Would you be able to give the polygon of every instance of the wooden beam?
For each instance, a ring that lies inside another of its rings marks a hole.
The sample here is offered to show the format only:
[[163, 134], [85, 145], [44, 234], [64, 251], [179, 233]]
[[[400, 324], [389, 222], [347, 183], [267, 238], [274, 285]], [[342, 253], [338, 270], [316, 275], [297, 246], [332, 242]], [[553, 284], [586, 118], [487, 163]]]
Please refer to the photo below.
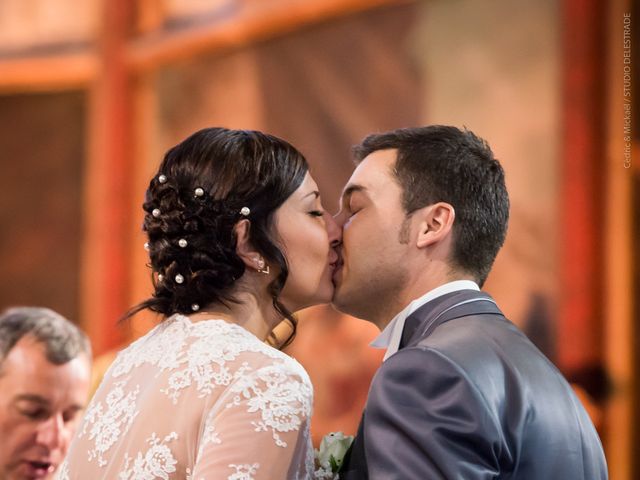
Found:
[[560, 282], [558, 336], [558, 362], [563, 371], [570, 372], [586, 366], [600, 364], [603, 359], [603, 260], [602, 247], [603, 241], [602, 218], [604, 211], [601, 196], [606, 183], [602, 160], [605, 148], [602, 132], [604, 127], [604, 86], [605, 76], [602, 62], [605, 57], [604, 40], [605, 23], [604, 4], [596, 0], [564, 0], [562, 15], [563, 28], [562, 33], [563, 47], [562, 110], [564, 130], [563, 134], [560, 197], [561, 201], [560, 260]]
[[[137, 4], [138, 11], [136, 29], [143, 34], [130, 42], [126, 50], [126, 62], [134, 73], [147, 71], [203, 53], [210, 53], [238, 47], [296, 30], [305, 26], [380, 6], [406, 3], [410, 0], [326, 0], [321, 2], [304, 0], [276, 0], [269, 2], [239, 2], [238, 7], [210, 23], [188, 25], [176, 30], [164, 32], [158, 31], [166, 15], [153, 0], [144, 0]], [[39, 92], [83, 88], [87, 88], [99, 73], [101, 66], [99, 55], [93, 47], [77, 52], [9, 58], [0, 58], [0, 93]]]
[[329, 0], [319, 1], [297, 0], [271, 0], [273, 1], [238, 2], [236, 7], [209, 23], [189, 25], [172, 31], [158, 32], [142, 36], [131, 42], [128, 51], [128, 63], [133, 71], [138, 73], [155, 69], [171, 63], [205, 53], [209, 54], [245, 45], [296, 30], [308, 25], [321, 22], [333, 18], [386, 5], [407, 3], [408, 0]]
[[35, 56], [0, 58], [0, 93], [45, 92], [84, 88], [93, 81], [97, 73], [98, 63], [94, 51], [89, 48], [77, 52]]
[[90, 93], [89, 124], [89, 148], [85, 182], [85, 231], [83, 248], [81, 320], [93, 343], [94, 351], [98, 355], [121, 344], [126, 335], [117, 325], [117, 321], [129, 307], [129, 269], [131, 177], [129, 171], [132, 160], [131, 80], [123, 59], [131, 21], [131, 2], [127, 0], [110, 0], [103, 3], [103, 23], [99, 43], [100, 74], [95, 77]]
[[[144, 219], [143, 204], [146, 190], [164, 152], [160, 151], [158, 136], [161, 115], [155, 75], [151, 74], [137, 77], [132, 86], [132, 126], [133, 131], [132, 148], [136, 161], [132, 162], [129, 170], [131, 187], [129, 229], [131, 233], [130, 239], [129, 290], [129, 305], [135, 305], [150, 297], [153, 291], [151, 278], [152, 272], [148, 265], [150, 256], [143, 246], [147, 239], [141, 227]], [[147, 332], [161, 320], [161, 315], [145, 310], [131, 318], [127, 341], [131, 342]]]

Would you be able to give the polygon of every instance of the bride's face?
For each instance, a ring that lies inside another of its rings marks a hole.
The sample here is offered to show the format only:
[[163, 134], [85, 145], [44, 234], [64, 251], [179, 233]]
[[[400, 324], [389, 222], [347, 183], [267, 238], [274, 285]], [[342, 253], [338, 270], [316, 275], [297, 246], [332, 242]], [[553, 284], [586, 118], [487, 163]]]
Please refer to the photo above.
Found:
[[282, 205], [275, 213], [275, 226], [282, 243], [283, 251], [289, 267], [289, 274], [285, 285], [279, 297], [280, 301], [291, 311], [296, 311], [309, 306], [330, 301], [333, 294], [332, 276], [338, 256], [332, 245], [338, 243], [342, 233], [330, 214], [325, 212], [322, 206], [317, 185], [308, 172], [301, 185]]

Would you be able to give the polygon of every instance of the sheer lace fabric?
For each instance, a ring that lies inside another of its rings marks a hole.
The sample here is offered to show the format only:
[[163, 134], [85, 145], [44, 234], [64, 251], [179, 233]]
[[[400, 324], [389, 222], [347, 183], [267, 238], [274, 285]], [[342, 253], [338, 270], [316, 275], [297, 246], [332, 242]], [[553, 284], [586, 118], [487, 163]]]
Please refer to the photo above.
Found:
[[305, 479], [313, 477], [313, 456], [309, 428], [312, 404], [312, 386], [305, 371], [294, 359], [267, 345], [241, 327], [221, 320], [210, 320], [191, 323], [187, 317], [174, 315], [120, 353], [91, 401], [73, 440], [66, 460], [58, 474], [58, 479], [117, 479], [121, 480], [158, 479], [227, 479], [231, 480], [268, 479]]

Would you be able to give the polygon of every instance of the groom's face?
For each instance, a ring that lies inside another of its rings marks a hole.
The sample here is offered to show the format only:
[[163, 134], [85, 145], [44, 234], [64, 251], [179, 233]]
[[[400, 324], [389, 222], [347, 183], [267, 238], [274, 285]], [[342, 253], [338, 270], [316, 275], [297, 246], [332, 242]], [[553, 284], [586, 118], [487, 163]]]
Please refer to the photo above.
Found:
[[405, 216], [401, 202], [402, 190], [393, 173], [397, 154], [395, 149], [374, 151], [358, 165], [343, 191], [340, 211], [336, 216], [337, 224], [343, 228], [342, 251], [343, 265], [334, 272], [335, 291], [333, 303], [339, 310], [364, 319], [375, 320], [380, 308], [400, 292], [406, 283], [407, 275], [405, 266], [407, 249], [407, 243], [401, 241]]

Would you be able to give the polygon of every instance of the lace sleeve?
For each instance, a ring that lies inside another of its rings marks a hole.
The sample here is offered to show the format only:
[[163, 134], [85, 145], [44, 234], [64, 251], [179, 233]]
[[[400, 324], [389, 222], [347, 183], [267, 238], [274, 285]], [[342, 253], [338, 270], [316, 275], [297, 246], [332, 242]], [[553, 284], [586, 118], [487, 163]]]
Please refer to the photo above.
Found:
[[244, 480], [306, 478], [307, 474], [299, 475], [307, 469], [309, 441], [309, 420], [311, 415], [312, 391], [308, 378], [285, 368], [281, 363], [264, 367], [250, 374], [240, 376], [228, 389], [228, 393], [208, 412], [200, 440], [196, 462], [192, 474], [192, 480], [213, 479]]

